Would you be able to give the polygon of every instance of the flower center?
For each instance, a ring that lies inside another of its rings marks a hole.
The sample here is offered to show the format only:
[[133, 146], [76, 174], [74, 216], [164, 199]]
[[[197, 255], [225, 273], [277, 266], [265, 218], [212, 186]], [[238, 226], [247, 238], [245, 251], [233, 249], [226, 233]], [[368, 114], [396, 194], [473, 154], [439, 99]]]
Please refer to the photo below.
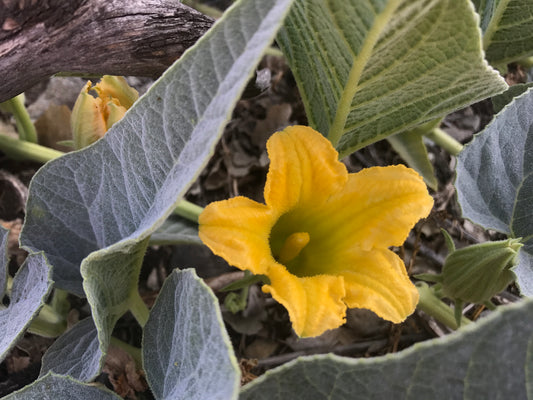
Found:
[[309, 233], [305, 232], [296, 232], [288, 236], [282, 246], [278, 256], [278, 261], [283, 264], [286, 264], [297, 257], [303, 249], [309, 243], [310, 239]]

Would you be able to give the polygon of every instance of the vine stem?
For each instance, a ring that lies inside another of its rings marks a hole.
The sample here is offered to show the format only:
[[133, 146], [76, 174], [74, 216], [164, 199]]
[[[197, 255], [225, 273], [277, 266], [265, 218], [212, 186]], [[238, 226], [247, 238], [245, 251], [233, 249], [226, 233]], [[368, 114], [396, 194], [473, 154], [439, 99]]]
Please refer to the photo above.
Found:
[[24, 104], [25, 99], [24, 94], [20, 94], [6, 101], [1, 104], [1, 108], [13, 114], [15, 118], [17, 129], [20, 139], [32, 143], [37, 143], [37, 135], [35, 127]]
[[30, 325], [28, 328], [28, 332], [44, 337], [53, 338], [60, 336], [66, 330], [67, 326], [66, 320], [63, 315], [59, 315], [55, 309], [49, 305], [45, 304], [41, 309], [36, 317], [32, 320]]
[[204, 208], [197, 205], [186, 200], [181, 200], [176, 206], [174, 213], [175, 214], [187, 219], [193, 222], [198, 223], [198, 219]]
[[22, 159], [45, 163], [64, 154], [64, 153], [50, 148], [26, 141], [0, 134], [0, 149], [9, 156], [16, 159]]
[[[417, 308], [429, 315], [450, 328], [454, 330], [458, 329], [454, 311], [440, 299], [426, 283], [422, 282], [418, 282], [416, 285], [420, 296]], [[461, 317], [461, 325], [463, 326], [468, 324], [471, 321], [465, 317]]]
[[456, 156], [462, 151], [464, 146], [459, 142], [443, 130], [437, 127], [433, 129], [425, 134], [426, 137], [434, 142], [439, 145], [451, 154]]
[[129, 309], [141, 327], [145, 326], [149, 316], [150, 311], [140, 296], [138, 291], [134, 291], [131, 296], [129, 300]]

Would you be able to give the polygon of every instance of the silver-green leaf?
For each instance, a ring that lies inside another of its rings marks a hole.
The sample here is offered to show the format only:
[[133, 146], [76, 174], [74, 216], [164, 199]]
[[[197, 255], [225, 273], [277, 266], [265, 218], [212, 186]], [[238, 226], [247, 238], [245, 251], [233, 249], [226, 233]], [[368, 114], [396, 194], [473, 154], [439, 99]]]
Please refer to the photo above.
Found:
[[[42, 307], [52, 287], [51, 274], [51, 269], [42, 253], [37, 254], [30, 254], [13, 279], [13, 284], [11, 289], [9, 306], [5, 307], [0, 304], [0, 360], [3, 360], [11, 348], [15, 345], [18, 338], [23, 335], [26, 329]], [[0, 227], [0, 275], [7, 276], [7, 241], [8, 231]]]
[[453, 110], [503, 91], [507, 87], [498, 73], [488, 66], [483, 57], [478, 19], [470, 0], [309, 0], [296, 2], [278, 36], [278, 41], [287, 58], [298, 83], [311, 125], [331, 140], [342, 156], [390, 135], [443, 115]]
[[498, 399], [533, 399], [533, 373], [530, 367], [533, 360], [533, 300], [528, 300], [521, 303], [503, 307], [479, 322], [471, 324], [448, 336], [420, 343], [400, 353], [367, 359], [351, 359], [332, 355], [301, 358], [270, 371], [243, 388], [239, 400], [290, 400], [294, 399], [317, 400], [342, 400], [394, 399], [415, 400], [425, 399], [438, 400], [463, 399], [477, 400]]
[[533, 211], [531, 204], [533, 193], [533, 89], [530, 89], [503, 109], [485, 129], [468, 145], [458, 157], [456, 187], [459, 201], [464, 216], [479, 225], [505, 233], [511, 237], [523, 238], [524, 246], [521, 250], [520, 262], [515, 271], [522, 294], [533, 295]]
[[66, 375], [83, 382], [88, 382], [95, 378], [100, 372], [103, 359], [99, 345], [98, 337], [96, 327], [92, 318], [86, 318], [75, 325], [52, 344], [43, 356], [40, 377], [44, 376], [51, 371], [59, 375]]
[[50, 373], [20, 390], [2, 398], [4, 400], [32, 400], [36, 399], [43, 400], [87, 400], [91, 399], [106, 400], [121, 400], [122, 398], [104, 387], [98, 387], [93, 384], [86, 384], [75, 380], [69, 377], [62, 376], [52, 373]]
[[156, 400], [206, 400], [236, 400], [240, 383], [240, 373], [231, 343], [225, 330], [218, 304], [218, 300], [207, 286], [198, 278], [193, 269], [182, 271], [174, 271], [165, 282], [145, 327], [143, 338], [143, 361], [147, 379]]

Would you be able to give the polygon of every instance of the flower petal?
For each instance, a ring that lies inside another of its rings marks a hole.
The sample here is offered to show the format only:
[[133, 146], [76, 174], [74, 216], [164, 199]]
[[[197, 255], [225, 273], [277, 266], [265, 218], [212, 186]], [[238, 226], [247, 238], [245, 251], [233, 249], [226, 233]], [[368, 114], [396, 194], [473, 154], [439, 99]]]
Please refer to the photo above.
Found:
[[343, 278], [339, 276], [321, 275], [310, 277], [299, 278], [289, 273], [283, 265], [275, 263], [268, 272], [271, 284], [263, 286], [263, 291], [269, 293], [288, 310], [289, 316], [296, 334], [301, 337], [317, 336], [329, 329], [337, 328], [345, 322], [346, 306], [343, 301], [345, 294]]
[[307, 207], [319, 205], [323, 203], [332, 195], [341, 190], [347, 179], [347, 172], [345, 167], [338, 159], [338, 154], [329, 141], [320, 134], [311, 128], [303, 126], [291, 126], [280, 132], [273, 134], [267, 143], [267, 149], [271, 161], [264, 192], [266, 204], [282, 213], [286, 212], [298, 204]]
[[374, 167], [366, 169], [354, 174], [349, 174], [348, 181], [343, 191], [332, 198], [314, 217], [318, 231], [322, 231], [329, 245], [338, 249], [332, 251], [343, 251], [337, 247], [346, 248], [355, 244], [365, 250], [369, 250], [374, 247], [386, 248], [392, 246], [399, 246], [403, 243], [418, 220], [428, 215], [433, 205], [433, 199], [428, 193], [427, 188], [421, 177], [413, 170], [401, 165], [384, 167]]
[[207, 206], [199, 217], [199, 237], [215, 254], [222, 257], [230, 264], [243, 270], [249, 270], [256, 274], [264, 274], [271, 263], [275, 262], [271, 254], [269, 243], [270, 230], [276, 219], [271, 210], [264, 205], [244, 197], [236, 197], [231, 199], [212, 203]]
[[346, 290], [346, 296], [344, 300], [349, 308], [365, 308], [372, 311], [382, 318], [397, 323], [401, 322], [415, 310], [419, 298], [417, 289], [409, 279], [402, 261], [395, 253], [387, 249], [374, 249], [370, 251], [354, 250], [349, 255], [345, 254], [346, 258], [342, 262], [344, 266], [350, 265], [350, 268], [338, 273], [343, 276]]

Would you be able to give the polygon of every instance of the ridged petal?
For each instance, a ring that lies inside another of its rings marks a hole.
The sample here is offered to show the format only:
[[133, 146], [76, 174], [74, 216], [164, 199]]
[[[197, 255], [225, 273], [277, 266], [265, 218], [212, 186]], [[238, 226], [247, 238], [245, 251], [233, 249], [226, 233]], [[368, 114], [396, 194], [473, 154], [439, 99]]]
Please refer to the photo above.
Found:
[[343, 277], [339, 276], [323, 275], [299, 278], [289, 273], [285, 267], [280, 264], [273, 264], [268, 273], [271, 284], [263, 286], [263, 291], [272, 294], [273, 298], [283, 305], [288, 311], [294, 330], [298, 336], [303, 337], [317, 336], [329, 329], [337, 328], [345, 322], [346, 306], [343, 301], [345, 293]]
[[315, 207], [322, 204], [332, 195], [342, 190], [348, 175], [345, 166], [338, 159], [338, 154], [329, 141], [319, 133], [308, 127], [302, 126], [291, 126], [280, 132], [275, 133], [267, 142], [267, 149], [271, 161], [264, 192], [266, 204], [282, 213], [291, 209], [295, 206], [302, 207]]
[[403, 262], [396, 254], [387, 249], [374, 249], [370, 251], [354, 250], [343, 256], [344, 260], [336, 260], [344, 263], [346, 269], [338, 272], [343, 277], [346, 291], [345, 303], [351, 308], [365, 308], [372, 311], [382, 318], [397, 323], [404, 321], [415, 309], [419, 298], [417, 289], [409, 279]]
[[430, 212], [433, 205], [433, 199], [428, 193], [427, 188], [421, 177], [413, 170], [401, 165], [368, 168], [354, 174], [350, 174], [347, 182], [342, 192], [331, 198], [325, 206], [315, 214], [317, 231], [322, 232], [324, 237], [332, 251], [340, 251], [344, 248], [356, 245], [365, 250], [369, 250], [375, 247], [383, 248], [402, 245], [411, 230], [419, 219], [426, 217]]
[[230, 264], [243, 270], [249, 270], [255, 274], [265, 274], [270, 264], [274, 262], [269, 245], [269, 236], [271, 228], [276, 219], [271, 210], [261, 204], [244, 197], [239, 196], [231, 199], [212, 203], [207, 206], [199, 217], [199, 237], [215, 254], [223, 258]]

